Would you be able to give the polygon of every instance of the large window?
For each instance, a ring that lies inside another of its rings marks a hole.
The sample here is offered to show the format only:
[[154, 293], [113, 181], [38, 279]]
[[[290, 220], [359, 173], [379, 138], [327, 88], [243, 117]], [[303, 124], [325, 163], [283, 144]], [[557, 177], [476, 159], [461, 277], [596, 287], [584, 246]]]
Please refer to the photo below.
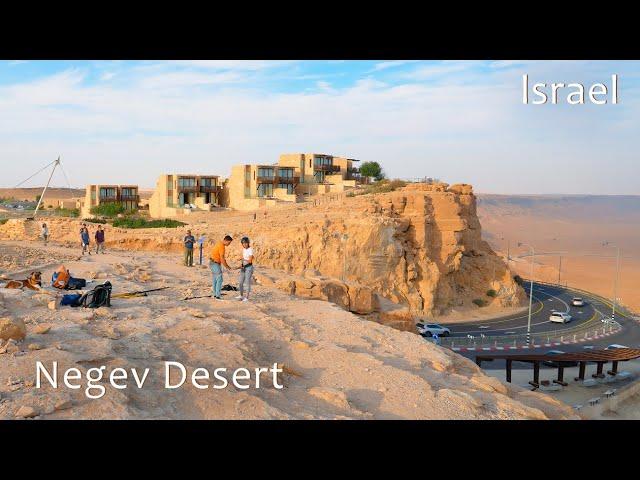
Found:
[[136, 196], [136, 189], [134, 188], [122, 188], [122, 196], [125, 197], [132, 197]]
[[178, 187], [195, 187], [196, 185], [196, 179], [194, 178], [179, 178], [178, 181]]
[[288, 195], [289, 194], [294, 194], [295, 192], [295, 188], [293, 184], [278, 183], [278, 188], [282, 189], [286, 189]]
[[116, 189], [114, 188], [100, 188], [100, 197], [103, 198], [115, 198], [116, 196]]
[[265, 167], [262, 167], [258, 168], [258, 176], [261, 177], [269, 177], [273, 178], [275, 175], [274, 169], [272, 168]]
[[258, 197], [272, 197], [273, 195], [273, 184], [269, 183], [265, 184], [259, 184], [257, 189], [257, 193]]
[[284, 178], [293, 178], [293, 176], [294, 170], [290, 168], [279, 168], [278, 175], [279, 177]]
[[329, 166], [333, 164], [333, 157], [323, 156], [318, 156], [314, 157], [314, 162], [315, 166]]
[[201, 178], [200, 182], [201, 186], [209, 187], [214, 186], [216, 186], [216, 179], [214, 178]]

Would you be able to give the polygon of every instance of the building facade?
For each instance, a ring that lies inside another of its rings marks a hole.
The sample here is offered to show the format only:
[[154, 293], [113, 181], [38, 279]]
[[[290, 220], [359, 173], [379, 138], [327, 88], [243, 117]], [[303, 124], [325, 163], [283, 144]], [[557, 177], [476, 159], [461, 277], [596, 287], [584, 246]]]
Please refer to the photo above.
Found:
[[358, 160], [317, 153], [296, 153], [280, 155], [278, 164], [282, 166], [292, 166], [300, 176], [300, 193], [310, 195], [341, 192], [349, 188], [354, 188], [359, 179], [359, 171], [354, 165]]
[[221, 192], [223, 187], [219, 176], [212, 175], [178, 174], [164, 174], [159, 177], [154, 192], [149, 200], [149, 213], [152, 218], [164, 218], [186, 213], [196, 210], [210, 211], [212, 207], [220, 205]]
[[294, 202], [298, 201], [297, 188], [300, 178], [293, 167], [276, 165], [261, 165], [245, 164], [234, 166], [230, 177], [225, 186], [227, 190], [228, 206], [239, 210], [250, 210], [274, 205], [280, 202]]
[[112, 203], [117, 203], [123, 206], [126, 210], [130, 211], [137, 210], [139, 202], [138, 185], [87, 185], [86, 189], [85, 198], [81, 202], [81, 213], [83, 217], [90, 217], [92, 208], [105, 204]]

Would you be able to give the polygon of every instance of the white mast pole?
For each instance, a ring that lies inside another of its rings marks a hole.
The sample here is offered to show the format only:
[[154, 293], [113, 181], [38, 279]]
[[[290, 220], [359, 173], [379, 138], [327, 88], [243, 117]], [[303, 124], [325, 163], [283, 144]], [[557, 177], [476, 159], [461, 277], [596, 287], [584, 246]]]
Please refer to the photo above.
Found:
[[58, 158], [54, 163], [52, 171], [40, 197], [37, 205], [35, 210], [33, 218], [35, 219], [46, 192], [51, 181], [51, 180], [56, 168], [60, 163], [60, 157], [58, 157]]

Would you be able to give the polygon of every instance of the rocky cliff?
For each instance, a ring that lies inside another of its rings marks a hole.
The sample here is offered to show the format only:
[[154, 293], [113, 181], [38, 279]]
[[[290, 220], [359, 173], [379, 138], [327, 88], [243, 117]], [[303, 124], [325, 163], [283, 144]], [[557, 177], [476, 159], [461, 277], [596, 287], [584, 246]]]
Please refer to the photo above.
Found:
[[[389, 193], [341, 198], [321, 205], [305, 204], [256, 214], [223, 211], [185, 217], [190, 229], [197, 235], [206, 234], [209, 243], [228, 233], [236, 238], [247, 235], [252, 239], [258, 265], [305, 277], [292, 292], [314, 298], [343, 297], [349, 310], [351, 301], [360, 295], [359, 303], [376, 310], [376, 302], [370, 298], [372, 292], [395, 303], [409, 306], [412, 314], [434, 316], [445, 314], [451, 309], [477, 309], [482, 302], [502, 307], [517, 306], [524, 302], [524, 293], [515, 283], [506, 265], [481, 238], [481, 228], [476, 212], [476, 200], [470, 185], [411, 184], [403, 189]], [[178, 251], [182, 248], [182, 238], [187, 227], [175, 230], [139, 230], [129, 231], [107, 227], [107, 244], [132, 249]], [[11, 221], [0, 227], [0, 239], [37, 238], [37, 222]], [[52, 241], [77, 242], [78, 221], [50, 220]], [[230, 264], [236, 262], [241, 246], [236, 241], [229, 249]], [[315, 291], [313, 278], [330, 277], [331, 286], [316, 282]]]

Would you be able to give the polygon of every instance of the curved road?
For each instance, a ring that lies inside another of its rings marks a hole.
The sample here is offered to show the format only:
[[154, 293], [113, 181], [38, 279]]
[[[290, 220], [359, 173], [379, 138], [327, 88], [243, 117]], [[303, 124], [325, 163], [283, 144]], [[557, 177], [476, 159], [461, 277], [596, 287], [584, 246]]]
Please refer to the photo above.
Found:
[[[563, 288], [534, 284], [531, 326], [531, 333], [557, 333], [562, 334], [562, 330], [573, 330], [577, 327], [597, 326], [601, 324], [602, 316], [610, 316], [610, 308], [596, 300]], [[528, 311], [521, 313], [496, 319], [450, 324], [441, 324], [451, 329], [451, 337], [466, 337], [470, 335], [478, 337], [482, 334], [489, 336], [525, 335], [527, 331], [527, 325]], [[554, 323], [548, 319], [553, 310], [569, 313], [573, 317], [571, 322], [566, 324]], [[571, 307], [571, 299], [578, 296], [585, 300], [585, 307]]]
[[[531, 328], [532, 334], [549, 333], [554, 336], [561, 335], [563, 330], [588, 329], [603, 326], [602, 318], [611, 316], [611, 303], [596, 296], [562, 287], [534, 283]], [[493, 319], [451, 324], [441, 324], [451, 329], [451, 337], [462, 338], [472, 335], [478, 339], [483, 335], [493, 337], [505, 337], [505, 344], [510, 336], [521, 337], [526, 334], [528, 312]], [[545, 353], [551, 350], [560, 350], [565, 352], [580, 351], [589, 348], [603, 349], [612, 344], [619, 344], [633, 348], [640, 348], [640, 318], [634, 318], [627, 310], [616, 311], [616, 320], [622, 327], [618, 333], [602, 338], [583, 343], [537, 348], [532, 353]], [[574, 319], [568, 324], [551, 323], [548, 318], [553, 310], [570, 313]], [[575, 297], [581, 297], [585, 302], [585, 307], [572, 307], [571, 300]], [[496, 361], [483, 364], [483, 368], [503, 368], [503, 361]], [[480, 351], [459, 351], [459, 353], [473, 360]], [[523, 350], [503, 350], [500, 354], [522, 354]], [[528, 293], [528, 284], [525, 284], [525, 289]]]

